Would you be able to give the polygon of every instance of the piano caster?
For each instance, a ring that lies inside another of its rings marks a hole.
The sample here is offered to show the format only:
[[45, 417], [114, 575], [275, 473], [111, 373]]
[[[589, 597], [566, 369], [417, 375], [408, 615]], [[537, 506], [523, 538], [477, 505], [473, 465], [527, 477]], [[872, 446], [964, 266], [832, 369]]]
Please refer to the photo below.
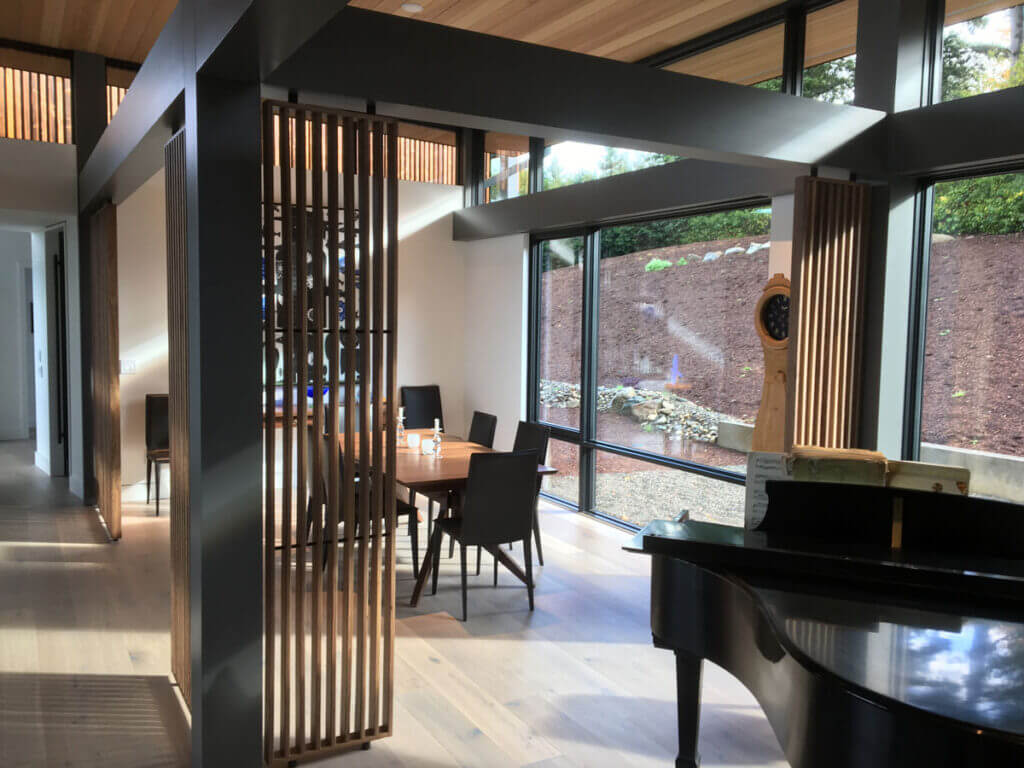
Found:
[[678, 735], [679, 751], [675, 764], [676, 768], [698, 768], [701, 760], [697, 749], [698, 743], [702, 670], [702, 659], [678, 650], [675, 652], [676, 662]]

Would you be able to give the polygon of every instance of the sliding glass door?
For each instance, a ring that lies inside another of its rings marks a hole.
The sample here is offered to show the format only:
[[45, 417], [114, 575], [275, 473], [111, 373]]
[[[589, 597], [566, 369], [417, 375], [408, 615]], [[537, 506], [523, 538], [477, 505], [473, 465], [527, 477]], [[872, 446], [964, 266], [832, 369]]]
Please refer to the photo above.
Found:
[[552, 426], [552, 448], [549, 458], [561, 471], [544, 482], [543, 492], [572, 506], [636, 526], [688, 510], [693, 517], [731, 524], [742, 524], [742, 498], [747, 446], [760, 399], [764, 360], [753, 322], [753, 308], [770, 274], [770, 207], [766, 205], [582, 230], [534, 240], [531, 309], [530, 418]]

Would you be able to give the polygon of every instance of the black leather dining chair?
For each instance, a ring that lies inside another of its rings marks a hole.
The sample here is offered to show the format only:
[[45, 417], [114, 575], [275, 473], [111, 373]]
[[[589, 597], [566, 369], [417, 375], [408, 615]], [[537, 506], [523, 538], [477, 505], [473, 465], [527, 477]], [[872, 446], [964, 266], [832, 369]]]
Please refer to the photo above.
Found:
[[[468, 441], [493, 449], [494, 438], [496, 431], [497, 417], [484, 412], [474, 411], [469, 432]], [[447, 491], [427, 494], [431, 503], [428, 507], [428, 541], [432, 533], [433, 518], [432, 509], [432, 504], [436, 502], [439, 506], [439, 515], [451, 506]], [[476, 574], [480, 573], [480, 550], [478, 547], [477, 555]], [[453, 557], [454, 549], [454, 540], [449, 545], [449, 557]]]
[[444, 424], [440, 389], [438, 385], [423, 385], [421, 386], [404, 386], [400, 388], [400, 405], [404, 407], [405, 425], [406, 429], [427, 429], [433, 427], [435, 419], [439, 420], [443, 432]]
[[[327, 519], [326, 501], [327, 497], [326, 485], [330, 470], [329, 436], [322, 436], [319, 453], [322, 482], [317, 489], [313, 472], [312, 449], [314, 434], [309, 432], [309, 459], [306, 463], [307, 471], [307, 487], [309, 491], [306, 519], [306, 542], [312, 542], [314, 517], [313, 510], [319, 507], [322, 511], [320, 525], [326, 529]], [[410, 538], [410, 543], [414, 574], [419, 572], [419, 521], [417, 507], [396, 498], [396, 518], [407, 517], [407, 532]], [[329, 538], [325, 534], [322, 566], [326, 567], [328, 556], [327, 542]], [[359, 500], [361, 483], [357, 474], [355, 478], [355, 494], [357, 505]], [[339, 520], [338, 531], [336, 531], [334, 545], [337, 545], [344, 521]], [[344, 456], [339, 452], [339, 476], [343, 477], [343, 469]], [[355, 534], [359, 536], [358, 517]]]
[[[529, 422], [519, 421], [513, 447], [513, 451], [530, 450], [536, 451], [539, 458], [538, 464], [546, 460], [550, 435], [550, 427]], [[542, 479], [540, 475], [536, 475], [535, 480], [536, 489], [534, 501], [534, 512], [533, 529], [536, 545], [538, 561], [542, 567], [544, 563], [539, 525], [539, 515], [537, 511], [537, 503], [541, 487]], [[497, 568], [495, 563], [495, 578], [497, 573]]]
[[152, 469], [156, 465], [156, 517], [160, 515], [160, 467], [164, 464], [170, 465], [169, 428], [169, 394], [146, 394], [145, 399], [145, 432], [147, 505], [150, 501], [150, 493]]
[[471, 456], [467, 481], [459, 516], [439, 519], [425, 554], [425, 563], [432, 563], [433, 572], [432, 593], [436, 594], [442, 536], [446, 534], [460, 545], [461, 584], [463, 620], [467, 619], [467, 547], [477, 545], [493, 552], [505, 542], [523, 541], [526, 583], [530, 610], [534, 610], [531, 540], [535, 507], [538, 454], [533, 450], [505, 453], [475, 454]]

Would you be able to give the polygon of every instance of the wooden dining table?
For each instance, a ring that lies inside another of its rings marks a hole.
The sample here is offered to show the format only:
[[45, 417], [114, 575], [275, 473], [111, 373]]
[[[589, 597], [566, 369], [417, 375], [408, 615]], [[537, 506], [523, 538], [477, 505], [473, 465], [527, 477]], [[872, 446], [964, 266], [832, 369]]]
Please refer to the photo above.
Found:
[[[464, 488], [468, 479], [470, 459], [474, 453], [495, 453], [494, 449], [467, 441], [459, 437], [442, 433], [441, 456], [424, 455], [419, 447], [411, 449], [407, 444], [396, 447], [396, 482], [414, 492], [455, 491]], [[431, 439], [433, 429], [408, 429], [407, 434], [418, 434], [422, 440]], [[549, 475], [557, 473], [557, 468], [541, 464], [537, 466], [539, 475]], [[358, 460], [360, 448], [358, 438], [354, 442], [354, 457]], [[345, 443], [343, 433], [338, 438], [343, 451]]]
[[[464, 440], [460, 437], [442, 433], [441, 456], [423, 455], [421, 447], [412, 448], [405, 444], [396, 447], [396, 482], [414, 492], [458, 491], [464, 488], [468, 479], [471, 456], [476, 453], [496, 453], [494, 449]], [[500, 548], [487, 546], [486, 550], [525, 584], [528, 578], [523, 569]], [[416, 605], [433, 565], [430, 557], [424, 557], [413, 592], [411, 606]], [[418, 434], [422, 440], [432, 438], [433, 429], [408, 429], [406, 434]], [[538, 475], [552, 475], [558, 471], [555, 467], [538, 464]], [[360, 447], [358, 438], [354, 443], [354, 457], [358, 459]], [[345, 443], [344, 434], [338, 438], [343, 451]]]

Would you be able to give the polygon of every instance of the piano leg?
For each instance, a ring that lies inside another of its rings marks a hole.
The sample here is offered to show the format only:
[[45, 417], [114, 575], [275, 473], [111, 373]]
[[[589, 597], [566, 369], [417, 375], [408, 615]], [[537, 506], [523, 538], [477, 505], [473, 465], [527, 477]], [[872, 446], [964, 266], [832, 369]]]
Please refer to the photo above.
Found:
[[698, 768], [700, 760], [697, 748], [699, 729], [702, 668], [702, 659], [676, 649], [677, 707], [679, 751], [675, 764], [677, 768]]

